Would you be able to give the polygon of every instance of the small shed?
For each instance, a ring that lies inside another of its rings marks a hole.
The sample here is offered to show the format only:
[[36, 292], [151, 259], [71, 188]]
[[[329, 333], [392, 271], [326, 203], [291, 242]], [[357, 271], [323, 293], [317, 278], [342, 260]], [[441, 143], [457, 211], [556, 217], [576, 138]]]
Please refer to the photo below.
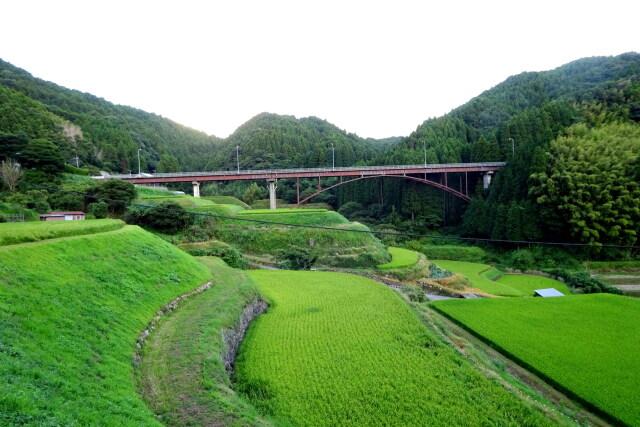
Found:
[[52, 212], [48, 214], [44, 214], [40, 215], [40, 221], [60, 221], [81, 220], [85, 220], [85, 213], [81, 211], [70, 211], [68, 212]]
[[535, 290], [533, 296], [536, 297], [554, 297], [565, 296], [564, 294], [553, 288], [546, 288], [548, 289], [543, 289]]

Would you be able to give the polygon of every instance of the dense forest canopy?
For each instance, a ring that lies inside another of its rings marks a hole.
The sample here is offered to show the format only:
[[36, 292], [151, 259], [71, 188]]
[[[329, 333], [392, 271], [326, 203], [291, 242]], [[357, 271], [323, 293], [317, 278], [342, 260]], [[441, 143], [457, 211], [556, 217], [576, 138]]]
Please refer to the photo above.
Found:
[[[638, 180], [638, 129], [640, 121], [640, 54], [629, 53], [617, 56], [580, 59], [550, 71], [528, 72], [513, 76], [444, 116], [425, 120], [411, 135], [380, 140], [364, 139], [316, 117], [299, 118], [263, 113], [249, 120], [225, 140], [180, 125], [165, 118], [129, 107], [115, 105], [99, 98], [35, 78], [27, 72], [0, 60], [0, 158], [19, 160], [34, 176], [36, 167], [23, 155], [28, 144], [55, 156], [42, 140], [52, 143], [65, 163], [91, 169], [115, 172], [137, 172], [139, 153], [141, 171], [218, 170], [337, 166], [365, 164], [407, 164], [490, 161], [508, 161], [508, 165], [496, 175], [488, 192], [471, 182], [472, 200], [469, 204], [422, 184], [400, 180], [368, 180], [340, 187], [317, 198], [353, 218], [381, 227], [421, 232], [445, 226], [462, 235], [515, 240], [568, 239], [595, 244], [610, 243], [637, 244], [638, 220], [636, 205], [624, 201], [638, 199], [634, 185]], [[208, 191], [244, 195], [249, 183], [211, 185]], [[294, 180], [281, 180], [278, 193], [289, 202], [298, 199]], [[318, 183], [300, 181], [301, 197], [312, 194]], [[324, 185], [336, 182], [329, 178]], [[260, 195], [254, 188], [253, 198]]]

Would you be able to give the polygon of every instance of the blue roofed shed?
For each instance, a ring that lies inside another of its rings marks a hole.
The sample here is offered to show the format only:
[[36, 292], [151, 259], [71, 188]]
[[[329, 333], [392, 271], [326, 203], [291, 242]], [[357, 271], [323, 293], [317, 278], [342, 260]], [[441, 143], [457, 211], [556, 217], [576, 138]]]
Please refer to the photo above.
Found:
[[533, 296], [536, 297], [554, 297], [565, 296], [564, 294], [553, 288], [546, 288], [548, 289], [543, 289], [535, 290]]

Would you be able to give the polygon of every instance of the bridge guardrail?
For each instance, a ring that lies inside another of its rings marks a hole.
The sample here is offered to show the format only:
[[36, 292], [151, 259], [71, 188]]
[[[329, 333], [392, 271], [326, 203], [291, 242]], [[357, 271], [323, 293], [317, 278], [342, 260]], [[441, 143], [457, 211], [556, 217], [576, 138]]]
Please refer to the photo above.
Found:
[[[162, 178], [185, 177], [243, 175], [265, 175], [269, 174], [273, 175], [297, 173], [334, 172], [348, 172], [390, 170], [421, 169], [428, 173], [429, 170], [446, 168], [453, 169], [457, 168], [480, 167], [502, 167], [506, 165], [506, 162], [482, 162], [478, 163], [460, 163], [440, 164], [398, 165], [370, 166], [339, 167], [331, 168], [308, 168], [286, 169], [247, 170], [189, 172], [163, 173], [147, 174], [149, 173], [133, 174], [122, 174], [110, 175], [106, 178]], [[92, 178], [101, 179], [106, 177], [92, 177]]]

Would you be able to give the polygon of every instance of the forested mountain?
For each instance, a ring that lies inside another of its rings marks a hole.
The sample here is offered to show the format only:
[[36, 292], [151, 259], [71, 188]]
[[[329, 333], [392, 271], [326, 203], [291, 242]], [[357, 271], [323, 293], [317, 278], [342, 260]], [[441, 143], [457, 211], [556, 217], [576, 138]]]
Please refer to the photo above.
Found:
[[[563, 134], [573, 132], [571, 126], [582, 123], [589, 128], [598, 128], [613, 123], [629, 123], [633, 128], [640, 120], [640, 55], [634, 52], [618, 56], [580, 59], [551, 71], [525, 73], [512, 77], [442, 117], [427, 120], [397, 145], [377, 156], [372, 163], [382, 164], [437, 163], [503, 160], [510, 164], [497, 174], [488, 193], [479, 192], [472, 202], [468, 205], [435, 190], [414, 184], [394, 182], [384, 183], [385, 206], [394, 205], [402, 216], [423, 219], [439, 217], [438, 225], [455, 224], [463, 217], [462, 232], [467, 235], [503, 239], [528, 240], [552, 236], [557, 239], [569, 238], [583, 240], [581, 232], [556, 232], [560, 228], [567, 231], [566, 222], [550, 224], [550, 216], [540, 216], [538, 201], [540, 194], [532, 189], [530, 175], [543, 172], [549, 159], [550, 143]], [[348, 197], [337, 197], [342, 203], [353, 196], [364, 206], [379, 203], [381, 196], [380, 188], [372, 183], [362, 183], [349, 190]], [[603, 239], [602, 235], [595, 239], [584, 237], [585, 242], [629, 242], [628, 238]], [[640, 153], [640, 141], [626, 152], [634, 160]], [[640, 233], [639, 225], [635, 223], [634, 228]], [[596, 152], [604, 152], [601, 146]]]
[[[331, 167], [335, 158], [335, 166], [350, 166], [373, 158], [377, 152], [374, 145], [352, 133], [348, 133], [325, 121], [315, 117], [297, 119], [292, 116], [286, 116], [264, 113], [251, 119], [240, 127], [219, 145], [206, 165], [206, 170], [234, 170], [237, 166], [238, 157], [241, 169], [294, 168], [313, 167]], [[238, 153], [235, 147], [239, 147]]]
[[[249, 120], [226, 139], [216, 138], [134, 108], [114, 105], [102, 99], [37, 79], [25, 71], [0, 60], [0, 158], [10, 157], [26, 149], [28, 141], [37, 140], [28, 150], [43, 149], [46, 140], [56, 145], [67, 164], [78, 155], [79, 165], [117, 172], [135, 171], [140, 147], [142, 171], [217, 170], [312, 167], [347, 166], [361, 164], [407, 164], [495, 161], [507, 161], [509, 165], [496, 174], [488, 192], [470, 182], [475, 197], [468, 204], [440, 191], [418, 183], [399, 180], [369, 180], [340, 187], [319, 197], [352, 218], [417, 232], [447, 226], [464, 235], [516, 240], [551, 239], [630, 244], [637, 241], [640, 225], [637, 217], [640, 146], [637, 136], [640, 119], [640, 54], [629, 53], [617, 56], [580, 59], [550, 71], [524, 73], [511, 77], [442, 117], [425, 120], [411, 135], [380, 140], [363, 139], [316, 117], [300, 118], [264, 113]], [[280, 180], [278, 193], [290, 202], [298, 199], [294, 181]], [[314, 193], [318, 182], [300, 181], [301, 197]], [[242, 194], [245, 183], [229, 186], [235, 194]], [[450, 182], [461, 184], [460, 177], [450, 174]], [[602, 179], [601, 175], [616, 176], [615, 183]]]
[[[58, 145], [65, 160], [77, 157], [80, 165], [92, 165], [100, 169], [117, 172], [136, 171], [138, 150], [140, 149], [142, 171], [147, 171], [178, 168], [186, 170], [198, 170], [203, 168], [209, 154], [221, 140], [186, 127], [165, 118], [130, 107], [116, 105], [95, 96], [66, 88], [34, 77], [26, 71], [0, 60], [0, 134], [18, 136], [26, 140], [45, 137]], [[163, 153], [165, 162], [160, 163]]]

